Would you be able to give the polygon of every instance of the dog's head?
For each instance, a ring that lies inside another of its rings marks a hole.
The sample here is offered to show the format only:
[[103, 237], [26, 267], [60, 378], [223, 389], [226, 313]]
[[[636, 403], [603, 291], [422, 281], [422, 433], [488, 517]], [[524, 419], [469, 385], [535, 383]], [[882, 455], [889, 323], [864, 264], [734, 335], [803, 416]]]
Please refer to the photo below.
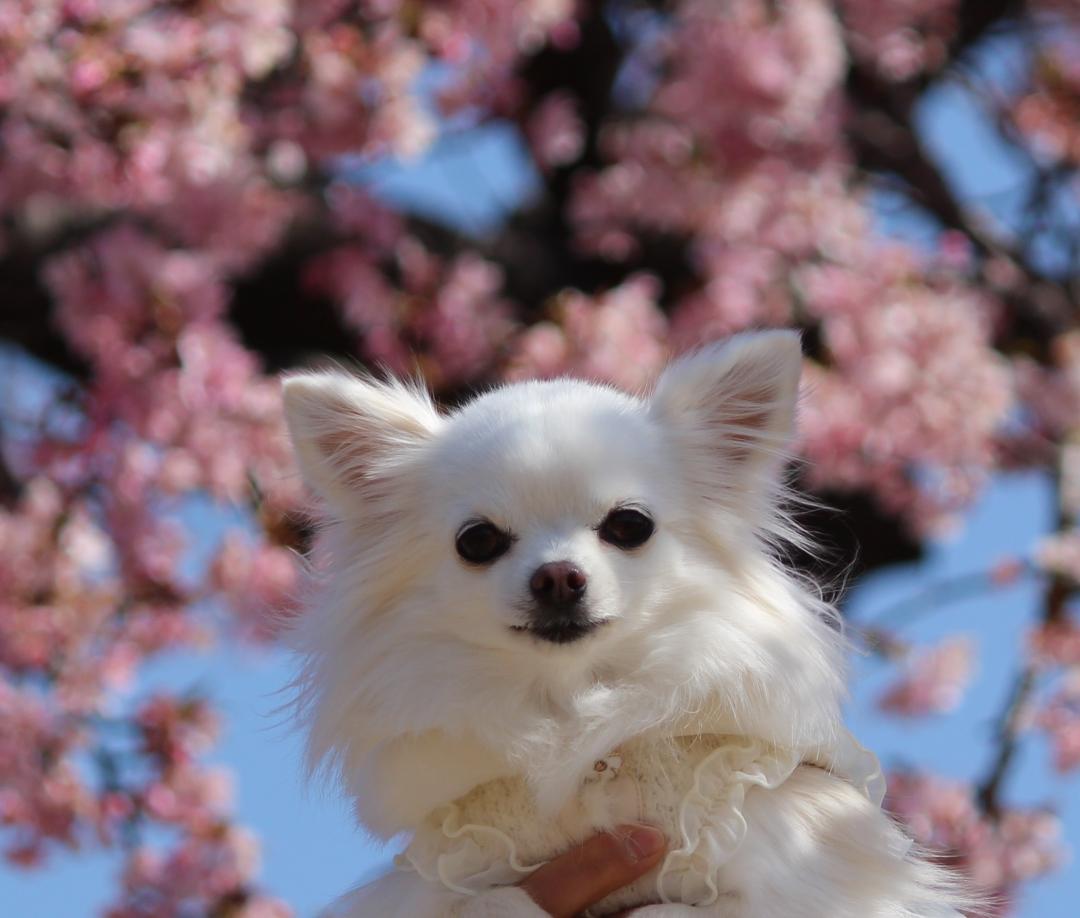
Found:
[[[671, 593], [684, 560], [679, 544], [702, 519], [751, 514], [750, 530], [768, 516], [777, 467], [791, 431], [800, 361], [797, 338], [786, 332], [747, 336], [676, 362], [664, 373], [650, 398], [642, 400], [599, 385], [568, 379], [510, 385], [482, 395], [452, 414], [440, 415], [423, 392], [400, 384], [374, 382], [340, 374], [305, 374], [285, 381], [287, 416], [305, 479], [323, 498], [329, 516], [342, 522], [353, 536], [353, 558], [383, 572], [390, 584], [405, 580], [405, 603], [423, 602], [416, 624], [426, 633], [445, 632], [467, 643], [537, 651], [586, 652], [593, 639], [635, 627]], [[378, 611], [371, 606], [350, 610], [359, 618]], [[384, 592], [372, 582], [364, 594]]]
[[[787, 331], [744, 335], [675, 361], [645, 398], [576, 380], [518, 383], [488, 392], [444, 415], [419, 388], [331, 373], [295, 375], [284, 383], [287, 419], [305, 479], [322, 498], [329, 524], [323, 537], [330, 564], [300, 642], [308, 656], [307, 689], [316, 707], [316, 754], [370, 746], [386, 738], [389, 722], [402, 733], [478, 722], [503, 724], [539, 696], [573, 705], [593, 687], [638, 681], [661, 697], [692, 684], [727, 696], [735, 727], [772, 704], [773, 733], [789, 731], [800, 696], [827, 693], [826, 708], [835, 701], [837, 664], [818, 618], [776, 566], [766, 547], [778, 527], [779, 478], [793, 423], [801, 359], [798, 338]], [[383, 734], [357, 739], [356, 731], [372, 730], [372, 710]]]

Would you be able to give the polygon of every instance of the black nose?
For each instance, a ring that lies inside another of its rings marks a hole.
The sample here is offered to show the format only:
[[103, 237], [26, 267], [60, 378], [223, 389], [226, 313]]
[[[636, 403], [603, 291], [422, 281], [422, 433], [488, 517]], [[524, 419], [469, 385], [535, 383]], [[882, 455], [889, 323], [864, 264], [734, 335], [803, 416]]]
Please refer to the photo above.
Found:
[[571, 562], [565, 561], [544, 563], [532, 575], [529, 582], [530, 591], [537, 601], [547, 606], [568, 606], [576, 603], [584, 596], [587, 585], [587, 578], [584, 572]]

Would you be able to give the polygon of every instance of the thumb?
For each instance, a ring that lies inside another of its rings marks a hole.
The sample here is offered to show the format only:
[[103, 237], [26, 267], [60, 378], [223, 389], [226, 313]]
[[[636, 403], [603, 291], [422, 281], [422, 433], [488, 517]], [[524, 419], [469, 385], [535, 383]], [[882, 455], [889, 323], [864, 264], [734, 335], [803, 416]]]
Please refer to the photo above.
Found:
[[665, 837], [657, 828], [641, 825], [627, 825], [594, 836], [545, 864], [519, 884], [540, 907], [556, 918], [570, 918], [646, 873], [658, 863], [666, 847]]

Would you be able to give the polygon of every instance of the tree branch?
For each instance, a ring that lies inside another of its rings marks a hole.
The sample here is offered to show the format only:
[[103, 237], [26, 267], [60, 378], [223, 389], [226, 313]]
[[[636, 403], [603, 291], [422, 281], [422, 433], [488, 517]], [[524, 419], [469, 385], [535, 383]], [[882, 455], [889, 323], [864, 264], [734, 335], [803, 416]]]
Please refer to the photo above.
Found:
[[[1020, 745], [1026, 710], [1035, 689], [1037, 668], [1033, 661], [1028, 660], [1021, 669], [997, 722], [996, 739], [999, 745], [991, 764], [979, 785], [976, 798], [986, 813], [996, 819], [1001, 812], [1000, 793]], [[1075, 590], [1075, 585], [1062, 575], [1053, 575], [1045, 586], [1040, 617], [1042, 625], [1060, 622], [1066, 617], [1066, 603]], [[1060, 449], [1058, 456], [1058, 467], [1054, 479], [1058, 515], [1055, 528], [1058, 533], [1073, 529], [1077, 521], [1064, 507], [1062, 499], [1062, 481], [1066, 456], [1065, 449]]]
[[995, 732], [998, 749], [986, 774], [977, 789], [976, 799], [983, 810], [990, 818], [997, 819], [1001, 814], [1000, 792], [1020, 745], [1020, 729], [1024, 714], [1035, 684], [1035, 670], [1031, 664], [1026, 664], [1018, 675], [1008, 696]]

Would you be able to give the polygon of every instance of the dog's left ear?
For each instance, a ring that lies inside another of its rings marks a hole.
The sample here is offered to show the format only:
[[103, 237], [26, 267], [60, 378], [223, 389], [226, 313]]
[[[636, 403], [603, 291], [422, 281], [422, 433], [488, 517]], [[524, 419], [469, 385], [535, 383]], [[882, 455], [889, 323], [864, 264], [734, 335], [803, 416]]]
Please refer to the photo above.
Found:
[[787, 449], [793, 432], [801, 361], [800, 339], [796, 332], [780, 330], [741, 334], [721, 343], [712, 345], [672, 362], [660, 376], [650, 401], [650, 413], [672, 432], [690, 465], [691, 477], [708, 491], [724, 483], [740, 488], [769, 482], [787, 457]]

